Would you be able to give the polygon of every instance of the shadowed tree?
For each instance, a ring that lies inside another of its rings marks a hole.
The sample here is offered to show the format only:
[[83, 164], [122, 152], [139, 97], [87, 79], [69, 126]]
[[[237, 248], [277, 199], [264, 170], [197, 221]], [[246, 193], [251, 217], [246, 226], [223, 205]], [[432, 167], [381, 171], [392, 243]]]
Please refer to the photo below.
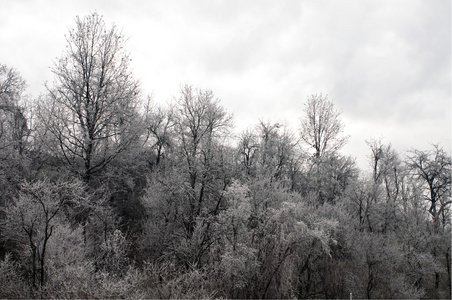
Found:
[[434, 231], [437, 232], [443, 227], [450, 223], [451, 188], [451, 167], [452, 163], [451, 158], [444, 150], [437, 145], [435, 145], [433, 151], [427, 151], [413, 150], [412, 155], [408, 157], [407, 163], [413, 175], [421, 180], [425, 191], [424, 197], [429, 203], [428, 210], [432, 218], [434, 225]]
[[19, 104], [26, 85], [24, 80], [16, 70], [5, 65], [0, 65], [0, 152], [1, 150], [0, 159], [5, 159], [15, 154], [23, 155], [22, 154], [25, 148], [25, 140], [30, 132], [24, 110]]
[[256, 170], [257, 158], [260, 146], [259, 142], [258, 137], [253, 131], [247, 130], [241, 134], [238, 146], [238, 151], [240, 159], [240, 162], [247, 175], [256, 175]]
[[[29, 174], [30, 170], [29, 166], [30, 160], [28, 159], [26, 150], [29, 150], [29, 139], [31, 131], [29, 127], [29, 119], [26, 112], [26, 107], [23, 106], [25, 97], [23, 95], [26, 85], [24, 80], [16, 70], [0, 64], [0, 189], [2, 193], [0, 200], [0, 207], [9, 202], [17, 195], [21, 180]], [[0, 254], [3, 250], [3, 245], [0, 245]]]
[[[211, 91], [197, 90], [190, 86], [184, 86], [181, 91], [181, 96], [178, 100], [178, 104], [176, 116], [176, 123], [175, 127], [178, 132], [178, 139], [182, 161], [182, 169], [188, 176], [188, 188], [187, 193], [189, 205], [189, 211], [186, 223], [189, 234], [193, 232], [195, 219], [199, 216], [203, 208], [207, 206], [206, 200], [213, 197], [212, 193], [215, 194], [226, 186], [216, 186], [215, 182], [220, 178], [218, 172], [221, 168], [221, 160], [222, 148], [219, 142], [227, 133], [231, 126], [232, 118], [220, 104]], [[215, 186], [218, 190], [213, 189]]]
[[146, 142], [149, 142], [151, 147], [154, 152], [155, 156], [155, 165], [158, 166], [168, 149], [172, 147], [174, 142], [172, 141], [173, 137], [173, 129], [175, 125], [174, 114], [174, 109], [170, 107], [171, 108], [164, 108], [161, 106], [153, 106], [150, 110], [150, 116], [149, 121], [147, 124], [147, 137]]
[[[447, 271], [447, 276], [446, 281], [448, 285], [449, 293], [451, 288], [450, 272], [450, 207], [452, 202], [451, 197], [451, 171], [452, 161], [450, 156], [438, 145], [434, 145], [434, 149], [429, 151], [413, 150], [411, 155], [407, 159], [407, 164], [414, 177], [419, 179], [424, 190], [424, 198], [428, 204], [428, 210], [433, 222], [433, 244], [431, 242], [432, 254], [436, 261], [440, 262], [443, 252], [445, 259], [445, 264]], [[439, 270], [435, 270], [435, 296], [441, 299], [441, 274]]]

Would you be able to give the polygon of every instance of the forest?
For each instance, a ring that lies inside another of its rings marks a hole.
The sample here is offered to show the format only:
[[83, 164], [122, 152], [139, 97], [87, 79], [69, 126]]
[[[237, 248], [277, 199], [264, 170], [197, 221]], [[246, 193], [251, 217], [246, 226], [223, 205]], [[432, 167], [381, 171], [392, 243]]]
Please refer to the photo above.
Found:
[[0, 298], [242, 298], [343, 298], [451, 299], [451, 158], [449, 150], [436, 143], [428, 150], [413, 149], [399, 154], [392, 146], [372, 137], [368, 141], [368, 168], [358, 168], [354, 158], [340, 152], [347, 140], [340, 112], [325, 94], [307, 95], [297, 130], [270, 120], [258, 120], [243, 132], [234, 132], [234, 120], [213, 91], [185, 84], [166, 106], [141, 93], [141, 83], [132, 75], [125, 37], [117, 27], [106, 24], [101, 15], [94, 13], [77, 19], [66, 35], [67, 47], [51, 68], [54, 78], [46, 86], [46, 92], [34, 98], [26, 95], [26, 81], [13, 66], [0, 65]]

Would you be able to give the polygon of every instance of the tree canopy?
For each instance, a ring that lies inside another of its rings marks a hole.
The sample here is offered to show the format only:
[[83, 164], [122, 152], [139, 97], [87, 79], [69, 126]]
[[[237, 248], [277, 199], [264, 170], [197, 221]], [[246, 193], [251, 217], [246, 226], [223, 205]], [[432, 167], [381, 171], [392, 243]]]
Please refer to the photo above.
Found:
[[99, 14], [77, 17], [67, 36], [67, 49], [53, 67], [54, 77], [45, 94], [28, 101], [25, 81], [15, 69], [0, 64], [0, 283], [0, 298], [310, 298], [378, 298], [451, 298], [451, 155], [441, 145], [434, 145], [428, 150], [414, 149], [404, 154], [379, 140], [368, 139], [369, 168], [358, 168], [354, 158], [342, 153], [347, 137], [340, 113], [334, 102], [321, 94], [308, 96], [304, 111], [300, 111], [300, 127], [295, 131], [280, 121], [261, 120], [244, 132], [234, 132], [233, 116], [212, 91], [187, 84], [182, 86], [167, 106], [155, 103], [150, 96], [141, 94], [139, 81], [133, 78], [125, 38], [115, 26], [108, 26]]

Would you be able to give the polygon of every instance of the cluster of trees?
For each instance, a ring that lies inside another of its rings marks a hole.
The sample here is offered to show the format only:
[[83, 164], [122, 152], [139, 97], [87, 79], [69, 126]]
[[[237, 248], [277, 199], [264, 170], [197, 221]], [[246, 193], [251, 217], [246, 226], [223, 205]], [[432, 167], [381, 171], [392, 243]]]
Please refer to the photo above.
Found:
[[76, 25], [68, 34], [66, 51], [53, 68], [55, 79], [47, 88], [46, 94], [33, 101], [25, 97], [25, 82], [14, 69], [0, 65], [0, 209], [0, 298], [124, 298], [348, 298], [351, 292], [357, 298], [451, 298], [451, 292], [451, 214], [451, 156], [437, 144], [428, 151], [413, 150], [404, 156], [379, 140], [369, 142], [369, 170], [359, 170], [353, 159], [338, 152], [347, 140], [340, 117], [332, 101], [320, 94], [308, 97], [298, 132], [278, 123], [261, 120], [252, 128], [234, 138], [231, 116], [211, 91], [185, 85], [170, 105], [162, 106], [143, 100], [138, 83], [131, 74], [123, 37], [115, 26], [109, 28], [98, 14], [76, 19]]

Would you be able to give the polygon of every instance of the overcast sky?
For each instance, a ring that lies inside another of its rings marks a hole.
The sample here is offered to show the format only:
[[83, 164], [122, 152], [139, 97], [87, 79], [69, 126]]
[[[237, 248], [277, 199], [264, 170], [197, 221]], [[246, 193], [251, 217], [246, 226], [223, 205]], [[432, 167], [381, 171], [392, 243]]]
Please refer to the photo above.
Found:
[[234, 114], [237, 132], [252, 126], [261, 119], [287, 123], [293, 130], [297, 129], [307, 96], [316, 93], [327, 94], [341, 112], [345, 125], [345, 133], [351, 135], [348, 145], [343, 149], [343, 153], [356, 157], [360, 166], [366, 166], [368, 151], [365, 140], [381, 138], [402, 153], [411, 148], [428, 149], [430, 143], [440, 143], [450, 152], [451, 144], [451, 0], [386, 0], [304, 0], [255, 0], [188, 0], [184, 1], [84, 0], [65, 1], [49, 0], [0, 0], [0, 63], [16, 68], [28, 83], [27, 92], [34, 97], [45, 92], [43, 82], [53, 80], [50, 68], [66, 47], [65, 35], [70, 27], [74, 27], [76, 15], [83, 16], [95, 11], [104, 17], [107, 24], [115, 23], [128, 39], [126, 46], [131, 55], [133, 74], [141, 81], [144, 94], [153, 93], [155, 101], [164, 103], [178, 95], [180, 85], [186, 83], [213, 91], [225, 108]]

